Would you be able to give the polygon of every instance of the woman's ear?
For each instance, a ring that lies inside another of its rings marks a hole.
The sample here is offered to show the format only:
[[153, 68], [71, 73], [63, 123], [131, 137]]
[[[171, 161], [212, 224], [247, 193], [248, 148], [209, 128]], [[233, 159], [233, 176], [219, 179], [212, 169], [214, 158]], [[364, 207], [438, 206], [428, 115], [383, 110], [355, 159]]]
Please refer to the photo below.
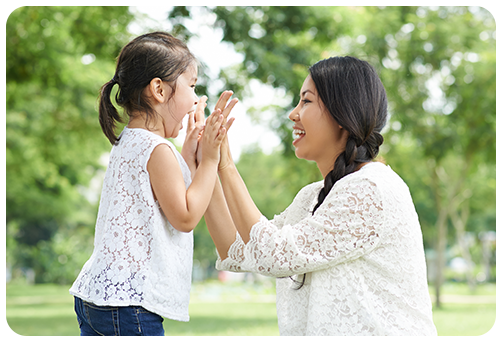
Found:
[[340, 134], [340, 138], [343, 142], [347, 143], [347, 140], [349, 136], [349, 132], [340, 125], [338, 125], [339, 127]]
[[161, 79], [157, 77], [152, 79], [149, 84], [148, 87], [150, 94], [158, 103], [165, 103], [170, 95], [171, 90], [170, 87], [165, 84]]

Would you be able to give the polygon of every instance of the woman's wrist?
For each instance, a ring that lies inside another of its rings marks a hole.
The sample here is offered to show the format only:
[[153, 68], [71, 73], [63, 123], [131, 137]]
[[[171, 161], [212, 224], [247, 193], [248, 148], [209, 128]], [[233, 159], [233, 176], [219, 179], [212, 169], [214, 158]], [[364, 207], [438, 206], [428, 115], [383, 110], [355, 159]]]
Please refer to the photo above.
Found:
[[218, 169], [219, 174], [224, 173], [222, 172], [227, 172], [229, 170], [233, 169], [233, 170], [237, 168], [233, 162], [228, 162], [223, 165], [222, 166], [219, 162]]

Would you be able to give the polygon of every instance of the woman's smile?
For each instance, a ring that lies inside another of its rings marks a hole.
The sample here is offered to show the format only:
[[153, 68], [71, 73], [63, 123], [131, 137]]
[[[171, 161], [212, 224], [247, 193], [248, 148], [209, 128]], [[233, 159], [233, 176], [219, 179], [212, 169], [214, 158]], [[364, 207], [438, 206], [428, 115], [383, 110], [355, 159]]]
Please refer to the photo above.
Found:
[[292, 144], [295, 146], [305, 135], [305, 131], [296, 127], [294, 127], [293, 130], [293, 138], [294, 140]]

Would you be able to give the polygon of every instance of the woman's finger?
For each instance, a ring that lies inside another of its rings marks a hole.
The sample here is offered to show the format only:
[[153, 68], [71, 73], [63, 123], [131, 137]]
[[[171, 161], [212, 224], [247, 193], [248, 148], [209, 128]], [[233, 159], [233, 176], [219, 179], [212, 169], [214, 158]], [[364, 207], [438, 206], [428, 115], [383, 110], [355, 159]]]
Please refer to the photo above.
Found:
[[232, 95], [233, 95], [233, 91], [224, 91], [219, 98], [215, 106], [214, 110], [218, 109], [222, 110], [220, 111], [222, 112], [226, 106], [227, 102]]
[[233, 117], [229, 119], [224, 126], [224, 128], [227, 130], [225, 131], [229, 131], [230, 127], [231, 127], [235, 120], [235, 118]]
[[224, 119], [228, 119], [227, 118], [231, 111], [239, 100], [237, 98], [233, 98], [230, 102], [225, 108], [223, 111]]

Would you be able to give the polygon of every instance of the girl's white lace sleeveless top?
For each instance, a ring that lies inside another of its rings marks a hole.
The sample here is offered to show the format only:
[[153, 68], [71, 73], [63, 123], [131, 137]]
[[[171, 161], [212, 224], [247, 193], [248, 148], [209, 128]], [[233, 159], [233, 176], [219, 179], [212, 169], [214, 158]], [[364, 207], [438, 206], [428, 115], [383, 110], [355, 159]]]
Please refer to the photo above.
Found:
[[[228, 253], [229, 257], [222, 262], [218, 259], [217, 270], [250, 271], [281, 278], [276, 281], [278, 323], [281, 335], [437, 335], [432, 316], [432, 306], [428, 290], [426, 268], [421, 229], [408, 187], [396, 173], [381, 163], [370, 163], [358, 171], [339, 180], [313, 215], [312, 211], [324, 182], [318, 182], [304, 187], [285, 211], [270, 221], [263, 217], [251, 229], [249, 242], [245, 245], [238, 234]], [[291, 276], [297, 281], [302, 281], [303, 273], [307, 273], [305, 285], [297, 290], [297, 285], [287, 276]]]
[[[167, 144], [176, 156], [182, 171], [186, 188], [191, 184], [191, 176], [188, 166], [170, 141], [144, 129], [130, 129], [125, 127], [120, 137], [119, 143], [112, 148], [109, 164], [104, 179], [95, 232], [94, 251], [71, 288], [70, 293], [96, 305], [123, 306], [136, 305], [167, 318], [182, 321], [189, 321], [188, 308], [191, 282], [193, 247], [193, 234], [178, 231], [169, 223], [153, 195], [147, 165], [152, 151], [160, 144]], [[166, 174], [170, 169], [165, 169]]]

